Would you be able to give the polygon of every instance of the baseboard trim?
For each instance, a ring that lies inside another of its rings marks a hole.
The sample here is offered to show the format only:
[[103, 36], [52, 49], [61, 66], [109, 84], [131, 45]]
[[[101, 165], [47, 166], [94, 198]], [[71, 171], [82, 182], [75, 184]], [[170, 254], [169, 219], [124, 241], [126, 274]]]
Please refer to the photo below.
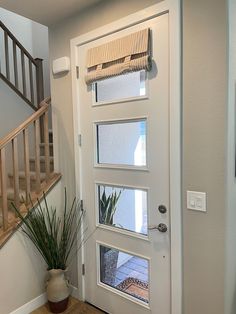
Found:
[[71, 296], [77, 299], [79, 299], [79, 289], [78, 288], [73, 286], [74, 285], [70, 285], [71, 291]]
[[[25, 304], [19, 308], [11, 312], [10, 314], [28, 314], [40, 307], [44, 305], [47, 301], [46, 293], [44, 293], [29, 302]], [[75, 286], [70, 285], [70, 290], [71, 296], [77, 299], [79, 299], [79, 292], [78, 288], [74, 287]]]
[[25, 304], [19, 308], [10, 313], [11, 314], [28, 314], [45, 304], [47, 301], [46, 293], [44, 293], [29, 302]]

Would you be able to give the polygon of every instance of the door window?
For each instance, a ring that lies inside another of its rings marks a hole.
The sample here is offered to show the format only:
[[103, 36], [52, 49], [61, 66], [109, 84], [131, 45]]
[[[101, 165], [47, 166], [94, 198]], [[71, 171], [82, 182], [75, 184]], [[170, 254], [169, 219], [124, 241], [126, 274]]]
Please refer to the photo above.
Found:
[[138, 72], [134, 72], [109, 78], [93, 83], [93, 101], [94, 105], [103, 103], [124, 101], [124, 99], [129, 99], [146, 96], [147, 92], [146, 83], [146, 72], [143, 70]]
[[97, 164], [101, 164], [108, 165], [106, 164], [114, 165], [123, 166], [121, 165], [140, 167], [146, 166], [146, 135], [147, 123], [146, 119], [140, 119], [136, 120], [131, 120], [121, 121], [107, 122], [96, 124], [97, 153]]
[[149, 261], [143, 258], [123, 252], [117, 249], [101, 245], [99, 245], [100, 263], [100, 274], [99, 278], [101, 283], [113, 288], [130, 296], [146, 303], [149, 303]]
[[98, 201], [99, 219], [99, 224], [111, 227], [123, 231], [132, 231], [130, 232], [147, 236], [147, 191], [135, 188], [120, 187], [104, 185], [97, 184], [98, 197]]

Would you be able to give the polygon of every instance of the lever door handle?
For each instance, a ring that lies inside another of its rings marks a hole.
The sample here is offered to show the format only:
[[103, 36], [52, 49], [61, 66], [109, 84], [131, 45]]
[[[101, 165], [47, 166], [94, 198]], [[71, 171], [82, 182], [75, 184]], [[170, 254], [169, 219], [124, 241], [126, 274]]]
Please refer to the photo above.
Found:
[[163, 233], [167, 232], [168, 229], [166, 225], [167, 224], [161, 223], [159, 225], [155, 225], [151, 226], [151, 224], [148, 228], [148, 230], [158, 230], [158, 231]]

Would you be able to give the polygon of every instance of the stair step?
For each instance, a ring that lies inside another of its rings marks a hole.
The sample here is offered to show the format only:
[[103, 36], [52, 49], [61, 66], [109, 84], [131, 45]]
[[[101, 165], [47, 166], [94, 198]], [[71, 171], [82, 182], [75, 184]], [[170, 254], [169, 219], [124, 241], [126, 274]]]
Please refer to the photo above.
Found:
[[[40, 156], [40, 170], [41, 172], [45, 172], [45, 158], [44, 156]], [[35, 171], [35, 159], [36, 158], [32, 157], [29, 159], [30, 163], [30, 171]], [[51, 156], [49, 157], [50, 165], [50, 171], [53, 172], [54, 168], [54, 166], [53, 157]]]
[[[14, 191], [13, 187], [9, 187], [8, 189], [7, 187], [7, 196], [8, 204], [8, 208], [11, 209], [11, 202], [14, 201]], [[20, 190], [19, 193], [19, 197], [21, 202], [23, 203], [23, 200], [27, 199], [26, 198], [26, 192], [24, 190]], [[0, 195], [0, 200], [1, 198], [1, 193]]]
[[[7, 200], [8, 212], [14, 212], [14, 210], [12, 206], [12, 202], [13, 204], [15, 200], [14, 197], [14, 192], [13, 188], [9, 188], [8, 190], [7, 188]], [[26, 194], [25, 192], [21, 190], [20, 193], [20, 203], [23, 204], [26, 198]], [[2, 214], [2, 210], [0, 207], [0, 217]], [[0, 202], [2, 198], [0, 194]]]
[[[19, 181], [20, 189], [24, 190], [26, 187], [26, 179], [25, 172], [23, 171], [19, 171]], [[30, 174], [30, 179], [31, 189], [33, 189], [33, 191], [36, 187], [36, 173], [31, 171]], [[14, 182], [13, 181], [13, 174], [8, 174], [10, 186], [13, 186]], [[45, 178], [45, 173], [40, 173], [40, 181], [42, 182]]]
[[[12, 188], [8, 188], [7, 191], [7, 196], [8, 200], [14, 201], [14, 189]], [[21, 202], [26, 199], [26, 192], [24, 190], [20, 190], [19, 193], [19, 197]]]
[[[13, 224], [16, 220], [16, 216], [14, 211], [8, 211], [8, 221], [9, 225]], [[0, 216], [0, 229], [3, 225], [3, 218], [1, 213]], [[21, 211], [23, 214], [22, 210]], [[26, 212], [26, 209], [25, 210]]]
[[[30, 171], [30, 176], [31, 180], [36, 180], [36, 173], [32, 171]], [[19, 171], [19, 176], [20, 180], [21, 178], [25, 178], [25, 172], [23, 171]], [[45, 177], [45, 173], [40, 173], [40, 177], [42, 181]], [[9, 177], [13, 177], [13, 174], [9, 174]]]
[[[8, 199], [9, 204], [8, 211], [8, 221], [9, 225], [7, 229], [8, 230], [3, 230], [3, 228], [1, 228], [2, 221], [1, 214], [0, 217], [0, 248], [4, 245], [11, 236], [17, 229], [17, 227], [19, 222], [20, 221], [15, 219], [15, 213], [11, 206], [11, 202], [14, 201], [14, 193], [13, 189], [9, 189], [7, 190], [9, 201]], [[33, 204], [37, 204], [39, 198], [40, 201], [43, 197], [43, 193], [45, 193], [49, 192], [56, 183], [60, 180], [61, 176], [61, 175], [56, 173], [52, 173], [50, 179], [47, 183], [46, 181], [42, 182], [41, 186], [41, 190], [38, 194], [34, 191], [31, 192], [32, 202]], [[26, 206], [25, 204], [21, 204], [19, 208], [22, 214], [26, 214], [28, 211], [32, 206], [30, 205]], [[20, 191], [21, 196], [25, 197], [25, 193], [24, 191]], [[0, 209], [0, 215], [1, 213], [1, 207]], [[1, 205], [1, 200], [0, 203]]]
[[[46, 144], [42, 143], [40, 145], [40, 154], [41, 156], [45, 156], [45, 145]], [[50, 156], [53, 156], [53, 143], [49, 143], [49, 152]]]

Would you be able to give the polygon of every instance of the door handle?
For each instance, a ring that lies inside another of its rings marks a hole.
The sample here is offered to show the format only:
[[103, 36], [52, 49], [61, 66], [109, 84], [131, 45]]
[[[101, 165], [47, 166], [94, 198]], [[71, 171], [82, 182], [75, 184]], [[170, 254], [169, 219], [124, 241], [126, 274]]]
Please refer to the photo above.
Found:
[[155, 225], [151, 226], [151, 224], [148, 228], [148, 230], [158, 230], [158, 231], [163, 233], [167, 232], [168, 229], [166, 225], [167, 224], [161, 223], [159, 225]]

